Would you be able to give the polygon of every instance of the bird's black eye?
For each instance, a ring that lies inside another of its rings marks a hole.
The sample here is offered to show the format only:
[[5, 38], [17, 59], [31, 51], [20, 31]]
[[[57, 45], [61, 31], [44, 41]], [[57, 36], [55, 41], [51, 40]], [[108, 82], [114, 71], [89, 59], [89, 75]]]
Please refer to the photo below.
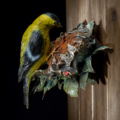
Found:
[[57, 22], [54, 22], [54, 24], [57, 24]]

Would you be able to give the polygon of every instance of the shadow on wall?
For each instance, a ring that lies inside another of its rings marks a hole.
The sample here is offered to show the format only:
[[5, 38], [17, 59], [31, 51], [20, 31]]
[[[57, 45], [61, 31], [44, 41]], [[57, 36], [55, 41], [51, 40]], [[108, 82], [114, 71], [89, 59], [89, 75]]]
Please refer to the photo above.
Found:
[[[95, 77], [95, 79], [99, 85], [99, 79], [103, 84], [107, 84], [106, 83], [105, 77], [108, 77], [108, 72], [107, 74], [108, 68], [108, 64], [111, 64], [107, 53], [99, 52], [99, 54], [96, 54], [96, 55], [92, 57], [92, 64], [94, 69], [96, 73], [94, 77]], [[95, 36], [103, 46], [104, 44], [104, 39], [107, 39], [107, 34], [103, 27], [102, 21], [101, 19], [99, 25], [96, 25], [95, 23], [94, 31], [93, 31], [95, 35]], [[108, 45], [104, 45], [106, 46], [114, 48], [112, 46], [107, 44]]]

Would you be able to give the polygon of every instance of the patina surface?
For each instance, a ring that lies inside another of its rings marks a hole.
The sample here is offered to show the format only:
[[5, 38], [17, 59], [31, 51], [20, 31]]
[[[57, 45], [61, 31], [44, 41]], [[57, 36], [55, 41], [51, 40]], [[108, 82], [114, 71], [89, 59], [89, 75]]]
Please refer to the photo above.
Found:
[[39, 78], [34, 86], [32, 91], [33, 93], [43, 91], [43, 99], [45, 94], [45, 93], [58, 84], [58, 88], [61, 89], [63, 86], [64, 91], [69, 95], [72, 97], [78, 97], [78, 89], [79, 87], [83, 89], [87, 88], [86, 87], [86, 82], [88, 82], [93, 85], [94, 83], [95, 85], [95, 79], [91, 77], [91, 74], [95, 74], [95, 72], [92, 66], [92, 56], [100, 52], [101, 51], [108, 52], [112, 52], [111, 48], [106, 46], [102, 46], [99, 42], [95, 37], [94, 33], [93, 35], [94, 21], [91, 21], [87, 24], [86, 20], [82, 23], [78, 24], [75, 28], [64, 34], [62, 32], [59, 38], [57, 38], [55, 42], [51, 42], [51, 52], [48, 57], [48, 64], [47, 62], [48, 67], [45, 69], [41, 69], [36, 71], [33, 76], [34, 81], [36, 77]]

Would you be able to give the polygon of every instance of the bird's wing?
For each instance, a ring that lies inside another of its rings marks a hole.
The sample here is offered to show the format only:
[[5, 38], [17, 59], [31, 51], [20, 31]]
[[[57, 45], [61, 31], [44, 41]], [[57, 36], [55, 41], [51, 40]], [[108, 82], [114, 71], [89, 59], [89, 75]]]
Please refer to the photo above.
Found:
[[25, 40], [22, 44], [21, 49], [21, 61], [22, 61], [20, 66], [18, 76], [19, 76], [18, 81], [20, 82], [24, 77], [24, 73], [25, 75], [26, 71], [28, 71], [33, 64], [39, 59], [40, 59], [44, 52], [43, 48], [44, 46], [44, 42], [42, 34], [41, 35], [40, 31], [36, 30], [38, 31], [33, 31], [31, 35], [30, 39], [26, 46], [23, 44], [25, 44]]
[[22, 66], [25, 52], [26, 52], [26, 50], [31, 39], [29, 38], [31, 38], [34, 31], [34, 29], [35, 29], [37, 28], [32, 25], [30, 25], [24, 33], [22, 37], [21, 46], [20, 60], [20, 66]]

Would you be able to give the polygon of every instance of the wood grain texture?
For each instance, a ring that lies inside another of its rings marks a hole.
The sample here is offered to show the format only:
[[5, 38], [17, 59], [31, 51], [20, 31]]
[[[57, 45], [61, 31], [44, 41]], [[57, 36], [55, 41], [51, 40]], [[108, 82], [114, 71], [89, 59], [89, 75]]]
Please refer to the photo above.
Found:
[[111, 44], [114, 46], [114, 53], [109, 55], [110, 60], [111, 64], [110, 66], [109, 64], [108, 75], [108, 119], [111, 120], [120, 120], [120, 32], [119, 34], [120, 28], [120, 1], [118, 0], [113, 0], [115, 1], [109, 0], [108, 0], [107, 9], [107, 31], [108, 35], [106, 43]]
[[96, 82], [94, 86], [93, 86], [88, 83], [87, 82], [87, 86], [86, 90], [79, 89], [79, 96], [78, 98], [74, 98], [68, 97], [68, 119], [71, 120], [120, 120], [120, 78], [119, 80], [120, 74], [120, 43], [120, 11], [119, 9], [120, 1], [118, 0], [73, 0], [75, 1], [70, 0], [66, 0], [67, 30], [67, 31], [75, 26], [79, 23], [84, 21], [85, 20], [88, 22], [93, 19], [96, 23], [94, 31], [96, 35], [100, 42], [104, 45], [110, 46], [114, 48], [114, 52], [112, 54], [108, 54], [108, 57], [106, 54], [102, 55], [102, 56], [99, 67], [100, 67], [99, 72], [100, 79], [99, 79], [98, 83]]

